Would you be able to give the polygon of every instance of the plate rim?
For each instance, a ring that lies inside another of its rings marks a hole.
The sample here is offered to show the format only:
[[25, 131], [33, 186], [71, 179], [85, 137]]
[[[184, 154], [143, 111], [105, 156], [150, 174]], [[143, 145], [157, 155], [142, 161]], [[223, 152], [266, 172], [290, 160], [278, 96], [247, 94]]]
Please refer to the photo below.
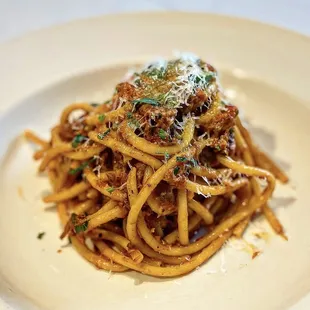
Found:
[[[264, 31], [268, 30], [278, 32], [291, 37], [297, 38], [300, 40], [305, 40], [310, 46], [310, 37], [294, 30], [271, 24], [247, 18], [221, 14], [202, 12], [169, 11], [160, 11], [149, 11], [139, 12], [135, 11], [122, 13], [109, 14], [86, 18], [77, 19], [67, 22], [52, 26], [45, 27], [40, 29], [34, 30], [20, 36], [15, 37], [0, 43], [0, 56], [2, 50], [13, 50], [18, 45], [24, 45], [29, 43], [29, 41], [39, 41], [43, 36], [47, 36], [61, 31], [67, 27], [76, 27], [82, 24], [86, 24], [90, 22], [97, 21], [108, 18], [113, 20], [124, 16], [132, 18], [138, 18], [141, 16], [157, 16], [166, 15], [189, 18], [195, 16], [202, 16], [227, 20], [231, 22], [235, 22], [248, 24], [249, 23], [259, 28], [264, 28]], [[292, 306], [292, 309], [299, 310], [310, 306], [310, 293], [305, 296], [296, 304]], [[19, 99], [15, 102], [9, 102], [5, 104], [1, 103], [0, 119], [11, 109], [17, 104], [19, 103]], [[0, 295], [0, 309], [15, 309], [5, 302], [5, 301]], [[57, 82], [62, 81], [57, 79], [52, 82]], [[52, 85], [49, 82], [47, 86]]]
[[122, 16], [130, 16], [151, 15], [149, 16], [158, 15], [186, 15], [207, 16], [216, 17], [222, 19], [226, 19], [237, 20], [241, 22], [251, 23], [259, 25], [265, 27], [272, 28], [277, 31], [287, 32], [294, 36], [298, 36], [305, 39], [310, 40], [310, 36], [293, 29], [288, 28], [278, 25], [246, 17], [221, 13], [211, 12], [188, 11], [184, 10], [148, 10], [144, 11], [132, 10], [134, 11], [125, 12], [101, 14], [97, 16], [93, 16], [84, 18], [79, 18], [65, 22], [60, 23], [53, 25], [45, 26], [37, 29], [31, 30], [23, 34], [15, 36], [4, 41], [0, 43], [0, 49], [5, 45], [13, 43], [23, 38], [35, 35], [39, 35], [46, 31], [55, 30], [61, 30], [60, 28], [71, 25], [90, 22], [96, 20], [100, 20], [104, 18], [116, 18]]

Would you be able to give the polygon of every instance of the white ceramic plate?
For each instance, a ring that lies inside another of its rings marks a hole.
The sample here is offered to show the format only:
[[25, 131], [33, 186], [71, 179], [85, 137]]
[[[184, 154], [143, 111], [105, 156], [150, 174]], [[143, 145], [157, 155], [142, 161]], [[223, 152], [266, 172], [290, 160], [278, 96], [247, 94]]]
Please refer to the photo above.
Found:
[[[0, 209], [0, 293], [2, 305], [16, 309], [140, 309], [237, 309], [285, 309], [295, 304], [308, 293], [310, 288], [309, 177], [309, 164], [310, 94], [309, 90], [310, 54], [310, 40], [306, 37], [269, 26], [239, 19], [202, 14], [167, 13], [110, 16], [77, 22], [37, 32], [0, 46], [0, 134]], [[97, 270], [81, 258], [69, 247], [62, 248], [62, 254], [56, 253], [63, 243], [58, 238], [60, 231], [59, 221], [53, 208], [46, 209], [39, 197], [49, 189], [47, 179], [36, 175], [37, 164], [32, 161], [32, 148], [18, 135], [26, 128], [32, 128], [47, 137], [50, 128], [56, 122], [63, 107], [75, 100], [101, 100], [111, 95], [112, 87], [130, 65], [161, 56], [172, 56], [172, 50], [191, 51], [215, 65], [221, 72], [223, 83], [234, 103], [241, 108], [255, 138], [287, 171], [291, 179], [290, 186], [279, 186], [271, 203], [285, 226], [289, 239], [287, 243], [272, 233], [264, 220], [260, 220], [247, 231], [246, 240], [256, 243], [264, 252], [253, 261], [247, 251], [235, 249], [241, 244], [229, 244], [200, 269], [185, 277], [166, 280], [130, 273], [113, 275]], [[253, 232], [265, 229], [270, 237], [267, 242], [254, 240]], [[38, 231], [45, 231], [46, 235], [41, 241], [36, 238]], [[308, 310], [310, 305], [306, 300], [304, 304]]]

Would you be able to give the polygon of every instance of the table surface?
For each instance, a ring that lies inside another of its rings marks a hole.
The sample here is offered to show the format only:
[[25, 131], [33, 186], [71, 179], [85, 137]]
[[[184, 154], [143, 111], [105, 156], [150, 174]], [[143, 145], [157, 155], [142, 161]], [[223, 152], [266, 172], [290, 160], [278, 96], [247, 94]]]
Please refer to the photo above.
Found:
[[248, 18], [283, 27], [302, 33], [309, 36], [310, 34], [310, 0], [189, 0], [112, 0], [15, 0], [0, 0], [0, 43], [15, 37], [20, 36], [30, 31], [63, 23], [73, 20], [87, 18], [105, 14], [124, 12], [141, 11], [159, 11], [166, 10], [199, 11], [230, 15]]
[[[229, 15], [247, 18], [282, 27], [310, 36], [310, 0], [189, 0], [119, 0], [36, 0], [0, 0], [0, 43], [17, 37], [38, 29], [72, 21], [72, 20], [81, 19], [107, 14], [126, 12], [149, 11], [180, 11], [205, 12]], [[292, 309], [309, 309], [309, 298], [304, 298], [297, 306]]]

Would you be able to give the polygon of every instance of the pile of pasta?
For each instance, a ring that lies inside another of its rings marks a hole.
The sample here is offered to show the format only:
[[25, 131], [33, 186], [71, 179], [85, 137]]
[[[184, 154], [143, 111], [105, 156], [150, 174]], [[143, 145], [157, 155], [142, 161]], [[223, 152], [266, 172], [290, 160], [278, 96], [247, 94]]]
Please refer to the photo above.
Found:
[[282, 226], [267, 202], [274, 191], [276, 179], [284, 183], [288, 181], [287, 177], [273, 161], [254, 144], [249, 133], [238, 118], [238, 109], [228, 102], [221, 88], [217, 72], [212, 66], [196, 57], [185, 56], [171, 61], [161, 60], [147, 65], [135, 72], [127, 75], [124, 81], [118, 84], [111, 99], [102, 103], [73, 103], [63, 110], [59, 122], [51, 131], [51, 141], [43, 140], [30, 131], [25, 131], [25, 136], [41, 148], [34, 153], [34, 158], [40, 161], [39, 172], [46, 172], [54, 192], [42, 199], [47, 203], [55, 203], [63, 226], [62, 238], [68, 237], [79, 254], [98, 268], [114, 272], [133, 270], [156, 277], [174, 277], [189, 273], [208, 260], [232, 236], [240, 239], [251, 220], [259, 214], [264, 215], [276, 233], [285, 237]]

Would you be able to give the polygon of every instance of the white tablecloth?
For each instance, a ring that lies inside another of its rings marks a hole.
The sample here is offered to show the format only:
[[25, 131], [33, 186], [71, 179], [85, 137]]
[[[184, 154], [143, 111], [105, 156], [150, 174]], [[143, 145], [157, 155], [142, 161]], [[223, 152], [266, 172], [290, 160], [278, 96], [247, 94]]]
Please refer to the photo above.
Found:
[[77, 19], [85, 18], [112, 13], [137, 11], [164, 10], [203, 11], [244, 17], [288, 28], [310, 36], [310, 0], [0, 0], [0, 43], [4, 41], [37, 29]]

